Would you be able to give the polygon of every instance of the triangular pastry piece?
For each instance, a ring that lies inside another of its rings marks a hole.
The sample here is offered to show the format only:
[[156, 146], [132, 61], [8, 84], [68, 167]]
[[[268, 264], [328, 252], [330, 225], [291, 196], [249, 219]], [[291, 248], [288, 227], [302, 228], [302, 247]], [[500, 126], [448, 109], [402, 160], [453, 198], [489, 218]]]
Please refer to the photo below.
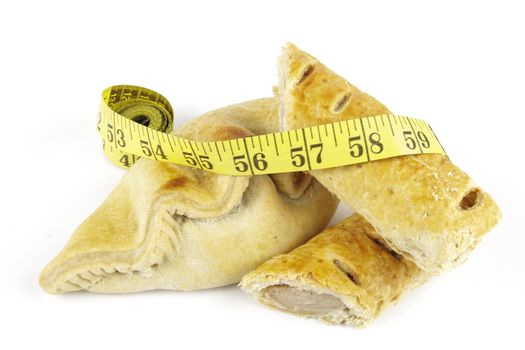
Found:
[[[438, 154], [423, 155], [404, 156], [361, 164], [314, 171], [310, 173], [340, 199], [366, 218], [377, 230], [377, 235], [396, 251], [414, 261], [420, 268], [433, 273], [438, 273], [461, 263], [480, 240], [482, 236], [495, 226], [502, 215], [493, 199], [447, 158]], [[280, 101], [280, 121], [282, 130], [294, 129], [367, 116], [389, 113], [388, 109], [374, 98], [358, 89], [330, 70], [312, 56], [289, 44], [284, 49], [279, 62], [279, 80], [278, 93]]]
[[[158, 289], [189, 290], [215, 287], [238, 282], [243, 275], [274, 255], [288, 251], [301, 244], [324, 228], [334, 213], [338, 200], [308, 175], [298, 176], [293, 174], [281, 175], [275, 183], [270, 176], [241, 177], [218, 175], [186, 167], [141, 158], [129, 171], [101, 206], [85, 221], [80, 225], [60, 254], [40, 274], [40, 283], [43, 289], [51, 293], [60, 293], [81, 290], [96, 292], [119, 293]], [[178, 136], [201, 141], [224, 140], [277, 131], [278, 124], [275, 98], [266, 98], [227, 107], [209, 113], [186, 124], [175, 132]]]
[[263, 304], [304, 317], [315, 318], [331, 324], [340, 324], [361, 327], [369, 325], [385, 307], [397, 302], [402, 293], [419, 285], [425, 281], [427, 275], [417, 268], [415, 264], [387, 248], [381, 242], [370, 238], [377, 234], [372, 226], [360, 215], [355, 214], [335, 225], [328, 228], [303, 245], [286, 254], [273, 257], [255, 270], [244, 276], [240, 284], [243, 289], [253, 295]]

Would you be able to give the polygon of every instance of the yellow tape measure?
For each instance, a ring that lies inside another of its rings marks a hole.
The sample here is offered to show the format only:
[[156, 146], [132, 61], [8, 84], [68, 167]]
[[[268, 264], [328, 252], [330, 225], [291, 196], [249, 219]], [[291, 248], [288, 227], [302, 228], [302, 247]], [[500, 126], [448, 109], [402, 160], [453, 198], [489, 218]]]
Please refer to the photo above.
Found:
[[404, 155], [419, 154], [446, 154], [430, 126], [422, 120], [396, 115], [378, 115], [270, 134], [260, 135], [224, 141], [203, 142], [184, 139], [170, 134], [173, 123], [173, 110], [167, 99], [154, 91], [142, 87], [127, 85], [111, 86], [103, 92], [98, 123], [98, 130], [103, 140], [104, 152], [113, 163], [126, 169], [133, 165], [140, 157], [144, 157], [189, 166], [216, 173], [231, 175], [250, 175], [279, 173], [336, 167], [367, 162]]

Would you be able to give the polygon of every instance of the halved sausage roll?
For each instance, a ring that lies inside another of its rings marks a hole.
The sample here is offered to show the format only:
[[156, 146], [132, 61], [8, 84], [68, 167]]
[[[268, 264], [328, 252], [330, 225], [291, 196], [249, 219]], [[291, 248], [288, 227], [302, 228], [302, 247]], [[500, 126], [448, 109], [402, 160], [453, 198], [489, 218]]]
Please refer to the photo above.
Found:
[[264, 263], [255, 270], [244, 276], [240, 284], [243, 289], [253, 295], [263, 304], [301, 316], [315, 318], [331, 324], [340, 324], [361, 327], [369, 325], [385, 307], [396, 302], [402, 293], [421, 284], [428, 276], [413, 263], [388, 248], [382, 242], [372, 238], [376, 233], [373, 227], [360, 215], [354, 214], [336, 225], [329, 227], [306, 243], [287, 254], [277, 256]]

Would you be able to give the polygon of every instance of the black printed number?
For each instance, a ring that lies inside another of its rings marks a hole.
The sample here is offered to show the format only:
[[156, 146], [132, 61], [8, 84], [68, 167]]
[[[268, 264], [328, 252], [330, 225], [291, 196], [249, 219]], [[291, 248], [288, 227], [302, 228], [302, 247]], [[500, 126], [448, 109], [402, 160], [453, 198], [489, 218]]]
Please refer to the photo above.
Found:
[[[263, 171], [268, 168], [268, 163], [265, 159], [266, 157], [264, 153], [255, 153], [252, 158], [253, 162], [253, 166], [259, 171]], [[245, 172], [249, 169], [249, 165], [246, 159], [246, 155], [239, 155], [233, 157], [234, 164], [237, 171], [241, 172]]]
[[187, 163], [192, 166], [197, 166], [197, 162], [195, 158], [193, 158], [193, 154], [190, 152], [183, 152], [183, 155]]
[[313, 151], [314, 149], [318, 149], [318, 152], [316, 157], [316, 161], [319, 165], [322, 161], [322, 157], [323, 143], [316, 143], [318, 144], [314, 144], [310, 145], [310, 150]]
[[199, 158], [200, 162], [204, 168], [209, 170], [213, 169], [213, 165], [212, 164], [209, 160], [209, 156], [205, 155], [199, 155]]
[[260, 171], [264, 171], [268, 167], [268, 163], [265, 159], [266, 157], [264, 153], [255, 153], [253, 157], [253, 164], [256, 169]]
[[[199, 155], [198, 157], [201, 165], [206, 169], [210, 170], [214, 168], [212, 164], [209, 160], [209, 156], [205, 155]], [[187, 163], [192, 166], [197, 166], [198, 164], [197, 160], [194, 157], [193, 153], [189, 152], [183, 152], [183, 155]]]
[[[361, 135], [357, 135], [359, 136], [349, 137], [349, 141], [350, 155], [355, 158], [358, 158], [362, 156], [364, 151], [364, 147], [361, 142]], [[384, 146], [381, 142], [381, 135], [376, 132], [372, 132], [368, 137], [368, 141], [370, 144], [370, 151], [375, 154], [379, 154], [384, 150]]]
[[408, 149], [414, 150], [416, 147], [416, 142], [412, 135], [412, 131], [403, 131], [404, 140], [406, 141], [406, 145]]
[[364, 149], [362, 144], [358, 142], [361, 140], [361, 135], [357, 135], [359, 136], [349, 137], [349, 141], [350, 155], [355, 158], [360, 158], [363, 154]]
[[[125, 147], [126, 145], [124, 133], [122, 129], [116, 129], [117, 141], [117, 145], [121, 147]], [[115, 140], [114, 131], [113, 133], [114, 128], [113, 125], [112, 125], [108, 123], [107, 126], [107, 139], [110, 143], [114, 141]]]
[[120, 161], [120, 163], [127, 167], [130, 167], [129, 156], [125, 154], [125, 155], [122, 156], [119, 161]]
[[100, 112], [99, 112], [98, 116], [97, 129], [98, 131], [102, 130], [100, 128], [100, 124], [102, 120], [102, 116]]
[[167, 157], [164, 152], [161, 146], [162, 145], [158, 145], [155, 151], [156, 156], [160, 157], [162, 159], [166, 160], [167, 158]]
[[[144, 140], [140, 140], [141, 147], [142, 151], [145, 156], [149, 157], [153, 156], [153, 152], [151, 147], [148, 141]], [[157, 159], [160, 158], [165, 160], [168, 158], [167, 157], [162, 148], [161, 145], [157, 145], [155, 149], [155, 156]]]
[[289, 151], [291, 152], [292, 164], [296, 167], [300, 167], [304, 166], [306, 160], [303, 154], [297, 153], [303, 151], [303, 147], [295, 147], [297, 148], [293, 148]]
[[117, 143], [119, 147], [125, 147], [126, 145], [126, 143], [124, 133], [122, 129], [117, 129], [116, 131], [117, 139]]
[[420, 145], [425, 148], [429, 148], [430, 147], [430, 143], [428, 138], [422, 131], [418, 131], [417, 134], [417, 136], [420, 141]]
[[140, 141], [142, 151], [145, 156], [150, 157], [154, 154], [153, 153], [148, 142], [149, 141], [143, 140]]
[[382, 152], [384, 148], [383, 144], [380, 142], [381, 138], [380, 134], [376, 132], [374, 132], [369, 135], [370, 149], [370, 151], [375, 154], [378, 154]]
[[[120, 163], [124, 166], [129, 168], [132, 165], [139, 159], [140, 159], [140, 156], [136, 157], [137, 156], [133, 155], [124, 154], [119, 160]], [[130, 162], [130, 158], [131, 156], [131, 160]]]
[[236, 170], [240, 172], [246, 172], [249, 168], [249, 166], [247, 162], [245, 161], [246, 157], [245, 155], [237, 155], [239, 156], [234, 156], [233, 159], [235, 166]]
[[[413, 136], [412, 131], [404, 131], [403, 134], [404, 138], [406, 142], [406, 146], [410, 149], [413, 150], [415, 149], [417, 145], [416, 140]], [[429, 148], [430, 146], [430, 142], [428, 138], [424, 132], [420, 131], [419, 130], [416, 134], [417, 138], [419, 141], [421, 147], [425, 148]]]
[[108, 123], [107, 126], [107, 139], [110, 143], [114, 141], [113, 127], [114, 126]]

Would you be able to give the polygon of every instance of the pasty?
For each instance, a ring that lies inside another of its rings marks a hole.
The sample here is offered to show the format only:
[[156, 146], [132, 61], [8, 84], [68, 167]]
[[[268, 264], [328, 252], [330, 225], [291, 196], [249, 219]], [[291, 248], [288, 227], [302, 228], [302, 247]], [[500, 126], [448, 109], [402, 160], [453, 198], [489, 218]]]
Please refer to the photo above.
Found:
[[[337, 207], [338, 200], [309, 175], [292, 173], [267, 176], [242, 177], [218, 175], [187, 167], [142, 158], [134, 165], [100, 207], [80, 225], [60, 254], [50, 262], [40, 275], [40, 286], [49, 293], [59, 293], [83, 290], [94, 292], [121, 293], [157, 289], [190, 290], [216, 287], [238, 282], [243, 275], [274, 255], [288, 251], [303, 243], [326, 226]], [[207, 141], [232, 139], [256, 134], [276, 132], [278, 127], [276, 99], [266, 98], [227, 107], [206, 114], [185, 124], [174, 133], [193, 140]]]

